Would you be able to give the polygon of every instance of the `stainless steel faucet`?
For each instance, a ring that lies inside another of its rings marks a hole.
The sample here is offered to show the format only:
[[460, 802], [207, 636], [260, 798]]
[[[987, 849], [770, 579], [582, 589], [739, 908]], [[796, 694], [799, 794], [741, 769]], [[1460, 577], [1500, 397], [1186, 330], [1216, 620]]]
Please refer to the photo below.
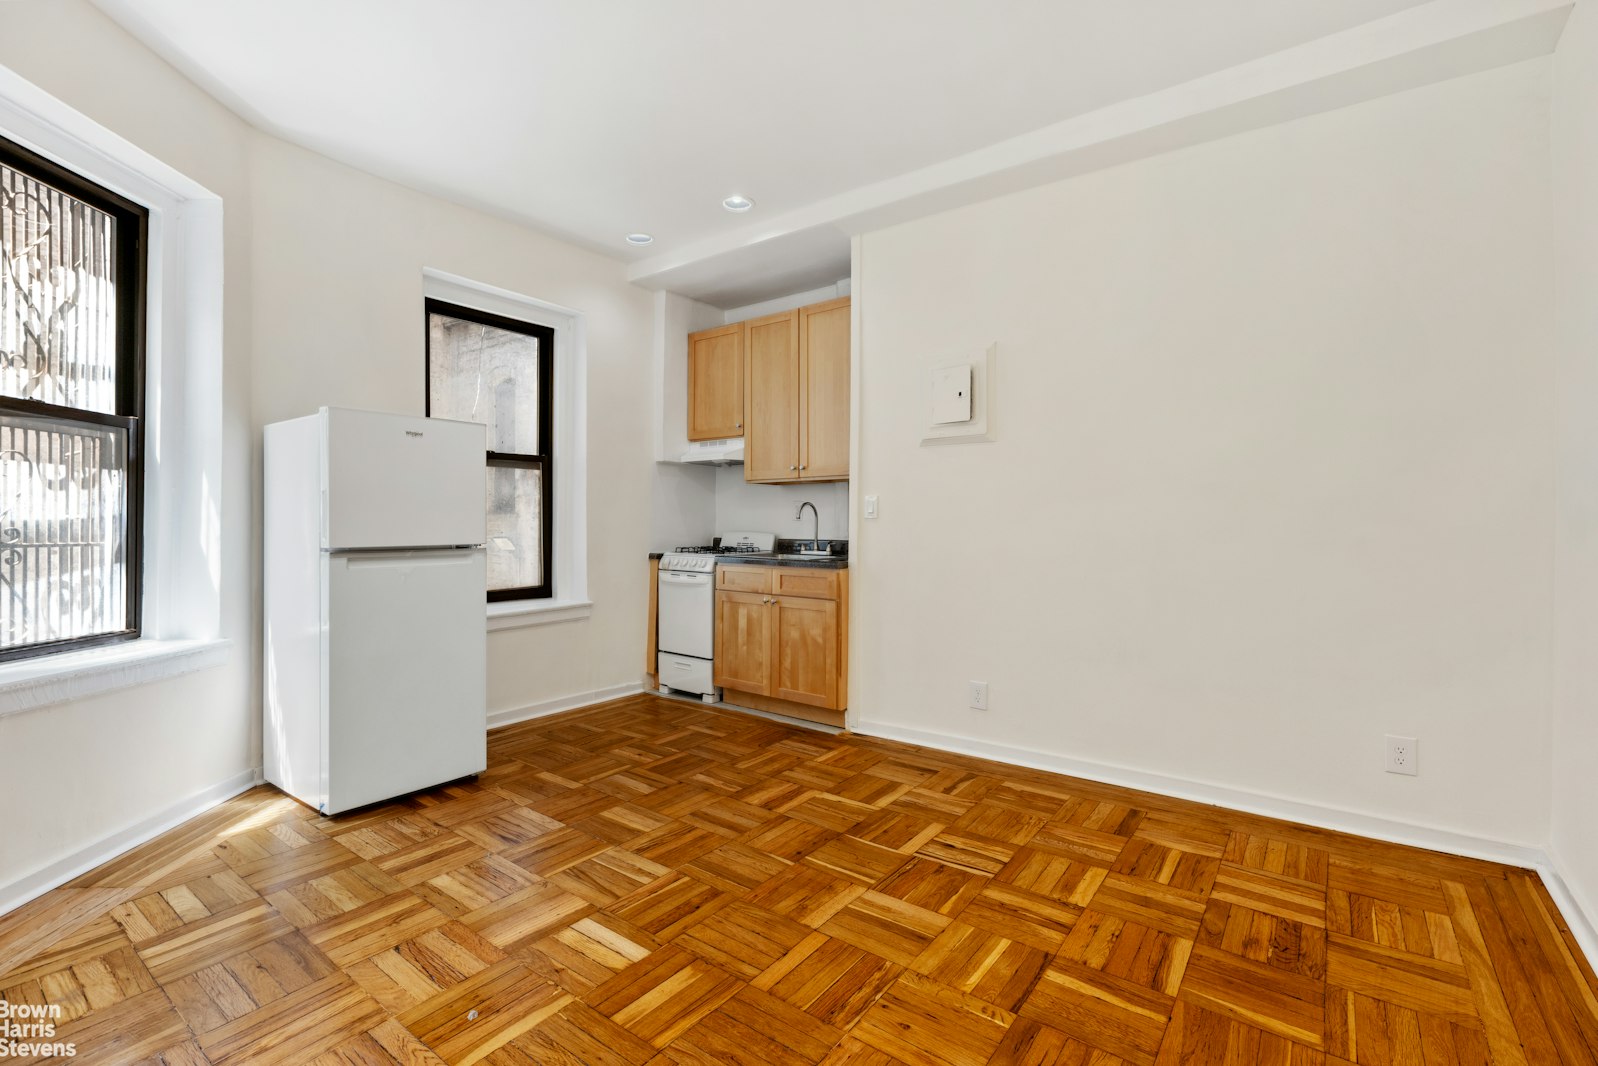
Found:
[[819, 514], [814, 504], [809, 501], [804, 501], [796, 511], [796, 521], [802, 518], [803, 511], [807, 506], [812, 512], [814, 520], [813, 535], [811, 543], [812, 548], [819, 553]]

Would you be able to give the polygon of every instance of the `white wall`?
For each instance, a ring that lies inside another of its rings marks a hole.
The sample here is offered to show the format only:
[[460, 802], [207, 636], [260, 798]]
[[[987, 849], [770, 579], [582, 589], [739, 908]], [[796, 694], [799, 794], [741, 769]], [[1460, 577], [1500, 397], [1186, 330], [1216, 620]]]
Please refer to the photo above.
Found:
[[490, 635], [489, 709], [506, 711], [640, 681], [647, 604], [652, 396], [648, 374], [652, 337], [652, 296], [625, 282], [623, 265], [514, 224], [406, 190], [255, 132], [81, 0], [0, 4], [0, 62], [223, 197], [226, 218], [224, 484], [209, 488], [223, 497], [222, 635], [235, 641], [228, 664], [186, 677], [0, 719], [0, 803], [10, 814], [0, 855], [0, 887], [181, 805], [185, 799], [259, 766], [259, 547], [257, 526], [261, 425], [332, 404], [421, 412], [423, 403], [422, 268], [430, 267], [576, 309], [586, 316], [588, 348], [588, 562], [592, 617], [553, 625], [496, 631]]
[[771, 532], [782, 538], [809, 539], [818, 519], [806, 510], [802, 520], [795, 519], [795, 510], [807, 499], [816, 505], [821, 538], [845, 538], [848, 534], [848, 482], [822, 482], [799, 485], [748, 484], [741, 464], [718, 468], [715, 487], [715, 521], [717, 532], [732, 530]]
[[657, 460], [652, 481], [650, 505], [650, 551], [666, 551], [679, 546], [708, 544], [715, 531], [715, 467], [674, 463], [691, 448], [687, 435], [687, 334], [723, 324], [720, 310], [676, 294], [662, 291], [653, 294], [652, 383], [653, 387], [652, 415], [655, 438], [654, 455]]
[[725, 310], [722, 314], [724, 324], [740, 322], [850, 295], [852, 290], [852, 278], [843, 278], [833, 284], [814, 289], [786, 295]]
[[489, 712], [512, 712], [551, 700], [638, 682], [645, 627], [649, 527], [643, 501], [651, 499], [651, 394], [647, 374], [653, 335], [652, 296], [625, 282], [621, 264], [503, 220], [427, 197], [264, 135], [254, 137], [255, 225], [254, 313], [255, 407], [261, 425], [330, 404], [422, 413], [423, 401], [422, 269], [428, 267], [578, 310], [586, 317], [588, 364], [588, 584], [593, 616], [556, 625], [494, 631], [490, 636]]
[[709, 544], [716, 531], [716, 504], [717, 468], [711, 466], [659, 463], [655, 467], [651, 504], [650, 551], [669, 551], [676, 547]]
[[1576, 5], [1554, 58], [1553, 137], [1558, 373], [1558, 473], [1555, 551], [1556, 631], [1552, 847], [1567, 882], [1592, 923], [1598, 920], [1598, 777], [1593, 761], [1598, 749], [1598, 10], [1587, 4]]
[[254, 436], [250, 415], [250, 177], [248, 132], [242, 123], [82, 0], [52, 3], [0, 3], [0, 64], [224, 198], [225, 223], [224, 352], [207, 354], [223, 360], [223, 482], [207, 488], [221, 499], [220, 635], [234, 642], [222, 665], [176, 679], [0, 718], [0, 806], [9, 812], [0, 847], [0, 900], [7, 885], [258, 766], [258, 726], [253, 695], [259, 688], [251, 530], [255, 521]]
[[[1548, 62], [1542, 59], [1086, 176], [863, 236], [853, 274], [860, 314], [860, 494], [881, 494], [882, 518], [860, 523], [853, 552], [852, 725], [865, 732], [885, 725], [995, 743], [1518, 843], [1542, 845], [1548, 830], [1552, 358], [1549, 349]], [[920, 448], [923, 367], [998, 342], [997, 444]], [[1420, 737], [1420, 777], [1383, 773], [1383, 734]], [[966, 710], [967, 679], [991, 683], [991, 711]]]
[[652, 414], [656, 434], [655, 453], [656, 460], [675, 461], [689, 451], [690, 445], [687, 436], [687, 334], [726, 324], [721, 310], [679, 295], [662, 291], [653, 294], [653, 385], [656, 397], [655, 408]]

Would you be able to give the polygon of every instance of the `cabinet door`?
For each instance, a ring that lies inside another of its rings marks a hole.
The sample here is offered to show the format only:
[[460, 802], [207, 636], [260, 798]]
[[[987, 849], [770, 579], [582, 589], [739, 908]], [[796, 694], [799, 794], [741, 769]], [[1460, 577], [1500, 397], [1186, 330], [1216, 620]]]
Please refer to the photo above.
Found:
[[746, 400], [745, 460], [744, 467], [746, 481], [789, 481], [798, 479], [799, 368], [798, 311], [791, 311], [745, 322]]
[[771, 609], [775, 644], [773, 694], [777, 698], [830, 709], [840, 709], [838, 694], [838, 605], [835, 601], [782, 597], [774, 600]]
[[743, 436], [744, 386], [743, 324], [735, 324], [688, 335], [688, 439], [692, 441], [712, 440]]
[[803, 377], [800, 476], [804, 479], [840, 479], [849, 477], [850, 429], [850, 349], [851, 331], [850, 300], [846, 297], [800, 309], [801, 372]]
[[772, 649], [771, 610], [768, 596], [751, 593], [719, 591], [716, 595], [717, 608], [713, 681], [715, 685], [770, 696], [771, 657]]

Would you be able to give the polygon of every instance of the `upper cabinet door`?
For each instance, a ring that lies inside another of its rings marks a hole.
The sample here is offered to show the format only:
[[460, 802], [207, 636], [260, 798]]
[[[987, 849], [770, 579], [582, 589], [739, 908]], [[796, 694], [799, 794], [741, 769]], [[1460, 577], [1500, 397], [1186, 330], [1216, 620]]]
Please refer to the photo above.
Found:
[[692, 441], [715, 440], [744, 436], [744, 357], [743, 348], [744, 326], [740, 323], [691, 334], [688, 338], [688, 439]]
[[328, 550], [482, 545], [486, 539], [485, 485], [486, 429], [482, 424], [329, 407], [323, 416], [324, 447], [322, 547]]
[[744, 473], [747, 481], [790, 481], [799, 478], [798, 428], [800, 411], [799, 338], [799, 312], [791, 311], [744, 322], [746, 417]]
[[800, 478], [838, 480], [849, 476], [850, 446], [851, 300], [846, 297], [801, 308], [799, 314], [802, 390]]

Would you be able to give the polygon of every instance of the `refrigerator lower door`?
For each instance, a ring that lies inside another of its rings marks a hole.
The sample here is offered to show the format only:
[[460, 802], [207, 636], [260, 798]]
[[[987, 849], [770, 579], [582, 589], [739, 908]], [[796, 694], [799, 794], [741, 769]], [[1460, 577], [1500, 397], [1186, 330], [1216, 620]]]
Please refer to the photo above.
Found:
[[331, 814], [391, 798], [485, 770], [486, 766], [486, 694], [485, 555], [482, 549], [324, 553], [325, 742], [325, 813]]

